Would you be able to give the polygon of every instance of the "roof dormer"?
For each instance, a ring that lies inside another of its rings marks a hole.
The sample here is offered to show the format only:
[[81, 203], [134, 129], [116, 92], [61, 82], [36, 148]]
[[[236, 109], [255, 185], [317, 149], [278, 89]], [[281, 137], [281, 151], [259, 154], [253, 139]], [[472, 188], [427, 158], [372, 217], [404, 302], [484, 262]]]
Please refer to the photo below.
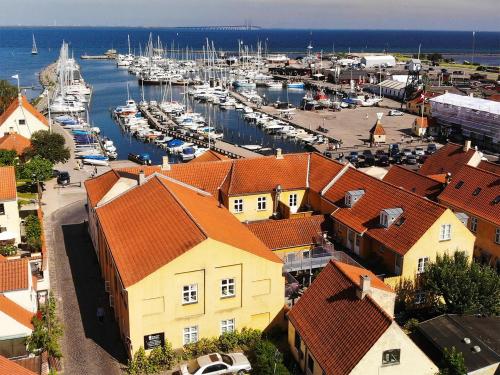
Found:
[[346, 192], [345, 197], [345, 205], [352, 208], [361, 197], [365, 194], [365, 190], [354, 190]]
[[393, 208], [385, 209], [381, 210], [380, 215], [380, 223], [383, 227], [388, 228], [403, 214], [403, 209], [398, 207], [397, 208]]

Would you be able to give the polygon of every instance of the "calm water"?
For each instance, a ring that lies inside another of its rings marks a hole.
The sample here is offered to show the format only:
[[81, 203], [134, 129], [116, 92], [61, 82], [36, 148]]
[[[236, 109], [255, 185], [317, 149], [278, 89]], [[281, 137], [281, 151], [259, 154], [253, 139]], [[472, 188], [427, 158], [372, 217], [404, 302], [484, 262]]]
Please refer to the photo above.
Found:
[[[37, 75], [41, 69], [57, 59], [62, 40], [68, 41], [75, 57], [85, 54], [101, 54], [109, 48], [115, 48], [124, 53], [127, 49], [127, 35], [130, 34], [132, 48], [137, 52], [146, 44], [149, 34], [159, 35], [164, 45], [185, 48], [201, 49], [207, 38], [214, 41], [215, 47], [222, 50], [237, 50], [238, 40], [255, 46], [259, 40], [266, 43], [269, 51], [290, 51], [300, 54], [311, 41], [315, 51], [343, 51], [364, 52], [385, 50], [389, 51], [416, 52], [420, 43], [424, 52], [439, 51], [454, 55], [456, 60], [471, 59], [472, 34], [467, 32], [316, 30], [312, 32], [305, 30], [214, 31], [190, 31], [171, 29], [130, 28], [0, 28], [0, 79], [10, 79], [13, 74], [18, 74], [29, 98], [41, 93]], [[91, 121], [102, 129], [103, 134], [114, 140], [121, 158], [125, 158], [128, 152], [149, 152], [155, 162], [159, 162], [162, 154], [157, 147], [139, 142], [127, 134], [122, 134], [120, 129], [111, 118], [109, 108], [122, 104], [127, 96], [126, 86], [128, 81], [132, 97], [139, 100], [141, 95], [136, 77], [128, 74], [126, 70], [117, 69], [112, 61], [79, 61], [85, 79], [94, 89], [90, 113]], [[241, 144], [262, 144], [266, 147], [280, 147], [288, 151], [301, 150], [300, 146], [265, 134], [244, 122], [239, 113], [234, 110], [222, 111], [216, 110], [211, 113], [212, 124], [223, 131], [227, 140]], [[482, 32], [476, 33], [475, 46], [476, 53], [497, 55], [476, 55], [475, 61], [496, 65], [500, 65], [500, 32]], [[304, 92], [261, 90], [270, 101], [281, 100], [298, 104]], [[145, 87], [145, 98], [160, 100], [159, 87]], [[36, 37], [39, 55], [31, 56], [31, 44], [32, 32]], [[203, 113], [208, 117], [209, 105], [194, 103], [194, 110]], [[174, 97], [180, 100], [182, 88], [174, 88]]]

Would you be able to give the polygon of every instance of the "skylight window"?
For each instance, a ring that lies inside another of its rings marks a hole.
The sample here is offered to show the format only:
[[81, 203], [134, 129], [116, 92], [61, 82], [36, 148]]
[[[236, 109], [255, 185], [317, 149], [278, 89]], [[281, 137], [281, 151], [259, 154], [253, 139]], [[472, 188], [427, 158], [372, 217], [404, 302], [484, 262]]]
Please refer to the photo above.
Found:
[[473, 196], [477, 196], [481, 191], [481, 187], [480, 189], [479, 187], [475, 189], [472, 194]]
[[455, 186], [456, 189], [459, 189], [463, 186], [464, 182], [465, 181], [459, 181]]
[[492, 203], [494, 204], [492, 205], [495, 205], [499, 203], [500, 203], [500, 195], [499, 195], [497, 196], [496, 196]]

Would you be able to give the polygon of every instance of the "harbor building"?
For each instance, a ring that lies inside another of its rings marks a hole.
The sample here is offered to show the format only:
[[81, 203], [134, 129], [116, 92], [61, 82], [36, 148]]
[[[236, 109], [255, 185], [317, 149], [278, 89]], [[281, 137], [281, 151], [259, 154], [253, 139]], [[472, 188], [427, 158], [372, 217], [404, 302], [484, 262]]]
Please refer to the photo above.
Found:
[[436, 119], [441, 126], [449, 130], [449, 134], [458, 134], [470, 140], [476, 145], [482, 148], [498, 152], [500, 151], [500, 102], [468, 96], [463, 96], [450, 93], [444, 94], [430, 99], [432, 117]]
[[31, 105], [25, 96], [19, 95], [7, 108], [0, 117], [0, 136], [4, 136], [6, 134], [16, 133], [25, 138], [30, 139], [33, 133], [40, 130], [49, 130], [49, 125], [48, 120]]
[[315, 375], [340, 375], [412, 374], [433, 375], [439, 370], [434, 364], [412, 341], [393, 319], [394, 311], [395, 292], [372, 273], [365, 269], [339, 262], [332, 262], [327, 265], [289, 313], [288, 340], [291, 353], [304, 373]]
[[363, 56], [361, 59], [361, 65], [365, 67], [365, 68], [384, 67], [395, 67], [396, 63], [396, 59], [391, 55], [366, 55], [368, 56]]

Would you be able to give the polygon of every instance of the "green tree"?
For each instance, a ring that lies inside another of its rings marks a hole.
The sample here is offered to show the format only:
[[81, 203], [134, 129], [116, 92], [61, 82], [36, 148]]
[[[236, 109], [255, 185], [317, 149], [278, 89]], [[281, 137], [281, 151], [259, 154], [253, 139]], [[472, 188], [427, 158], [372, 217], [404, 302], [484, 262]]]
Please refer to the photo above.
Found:
[[29, 352], [36, 354], [47, 352], [50, 357], [61, 358], [62, 356], [59, 340], [63, 333], [63, 329], [56, 314], [56, 301], [52, 294], [50, 294], [45, 303], [41, 307], [37, 314], [33, 317], [32, 321], [34, 328], [32, 334], [27, 340], [27, 347]]
[[1, 149], [0, 152], [0, 166], [11, 166], [15, 165], [17, 157], [16, 151], [14, 150], [9, 150]]
[[500, 276], [492, 268], [473, 262], [469, 262], [467, 257], [464, 252], [456, 252], [451, 256], [446, 254], [442, 256], [438, 256], [435, 262], [429, 264], [425, 272], [422, 277], [422, 289], [432, 294], [442, 297], [445, 304], [446, 312], [462, 314], [467, 313], [473, 313], [496, 314], [500, 312]]
[[448, 348], [445, 348], [440, 372], [438, 373], [441, 375], [467, 375], [467, 369], [465, 365], [464, 358], [462, 352], [457, 351], [455, 347], [452, 347], [450, 351]]
[[26, 239], [28, 246], [38, 252], [41, 248], [42, 244], [41, 235], [42, 237], [42, 230], [40, 221], [36, 215], [30, 214], [32, 215], [27, 216], [25, 220], [25, 233]]
[[43, 181], [48, 179], [52, 177], [53, 163], [49, 160], [43, 158], [39, 156], [35, 156], [26, 163], [20, 167], [20, 177], [26, 179], [30, 179], [34, 181]]
[[263, 340], [258, 343], [255, 348], [255, 360], [252, 366], [253, 368], [253, 373], [261, 375], [290, 375], [288, 370], [283, 363], [283, 356], [276, 347], [273, 343], [267, 340]]
[[70, 157], [70, 151], [65, 145], [65, 140], [63, 135], [56, 133], [50, 133], [49, 131], [41, 130], [32, 134], [31, 141], [31, 146], [27, 153], [29, 157], [39, 156], [50, 161], [54, 164], [60, 162], [66, 162]]
[[17, 97], [18, 94], [17, 87], [9, 83], [8, 81], [4, 80], [0, 80], [0, 114], [2, 114], [16, 97]]

